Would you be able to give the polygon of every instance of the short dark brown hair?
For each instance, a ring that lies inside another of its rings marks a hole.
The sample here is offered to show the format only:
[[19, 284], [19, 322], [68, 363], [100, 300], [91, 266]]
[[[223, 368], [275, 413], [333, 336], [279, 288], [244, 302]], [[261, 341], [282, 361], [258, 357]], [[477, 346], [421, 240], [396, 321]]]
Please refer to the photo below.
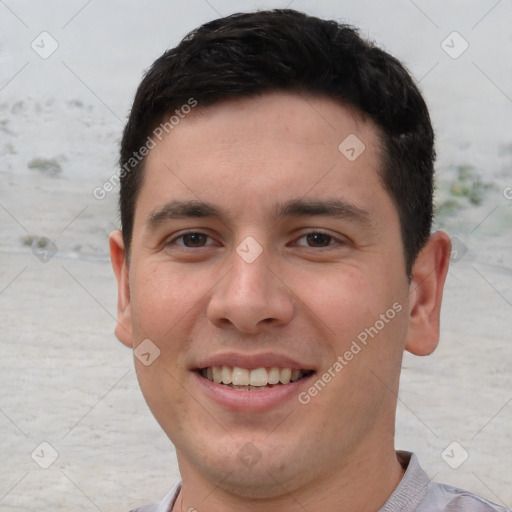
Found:
[[142, 184], [144, 159], [135, 161], [132, 169], [125, 165], [142, 146], [164, 117], [194, 99], [203, 107], [231, 98], [248, 97], [271, 91], [288, 91], [325, 96], [353, 106], [372, 120], [380, 129], [383, 145], [383, 162], [381, 178], [396, 206], [399, 215], [406, 269], [409, 275], [416, 257], [430, 235], [433, 213], [434, 135], [427, 107], [418, 88], [404, 66], [395, 58], [360, 36], [354, 27], [331, 20], [325, 20], [292, 10], [272, 10], [236, 14], [207, 23], [188, 34], [177, 47], [167, 51], [152, 64], [138, 88], [121, 143], [120, 162], [121, 168], [120, 215], [126, 254], [129, 255], [137, 196]]

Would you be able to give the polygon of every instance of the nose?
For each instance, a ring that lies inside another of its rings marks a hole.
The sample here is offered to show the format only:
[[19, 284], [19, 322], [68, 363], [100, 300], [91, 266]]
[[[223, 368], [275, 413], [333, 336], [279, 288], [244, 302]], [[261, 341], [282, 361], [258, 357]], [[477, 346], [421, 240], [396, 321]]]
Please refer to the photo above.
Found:
[[232, 265], [231, 269], [215, 287], [207, 308], [207, 315], [209, 319], [216, 327], [223, 328], [231, 327], [245, 333], [254, 334], [266, 329], [285, 326], [290, 322], [294, 314], [294, 306], [293, 293], [280, 278], [276, 266], [271, 264], [270, 258], [264, 252], [255, 261], [247, 262], [234, 251], [231, 259]]

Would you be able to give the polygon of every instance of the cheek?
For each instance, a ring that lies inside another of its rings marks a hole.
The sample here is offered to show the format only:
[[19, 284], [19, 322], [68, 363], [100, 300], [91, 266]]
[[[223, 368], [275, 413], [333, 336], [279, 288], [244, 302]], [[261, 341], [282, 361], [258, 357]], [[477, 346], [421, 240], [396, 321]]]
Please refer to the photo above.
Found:
[[333, 364], [338, 356], [345, 356], [349, 367], [345, 374], [363, 371], [367, 374], [370, 367], [379, 373], [383, 372], [388, 375], [399, 368], [407, 330], [407, 313], [406, 292], [397, 280], [375, 268], [373, 274], [371, 269], [353, 266], [340, 266], [335, 269], [331, 269], [328, 275], [303, 276], [296, 283], [301, 282], [300, 297], [305, 303], [304, 314], [309, 316], [323, 333], [323, 340]]
[[305, 273], [301, 276], [297, 273], [294, 279], [297, 294], [315, 315], [320, 320], [328, 327], [332, 335], [345, 340], [354, 336], [370, 322], [374, 322], [391, 304], [387, 304], [391, 295], [388, 289], [381, 293], [382, 287], [376, 285], [376, 277], [363, 268], [358, 268], [354, 266], [342, 265], [335, 267], [333, 266], [325, 272], [319, 273]]
[[153, 263], [145, 265], [140, 265], [133, 274], [130, 285], [132, 318], [136, 334], [163, 340], [169, 336], [170, 330], [174, 329], [194, 308], [201, 296], [201, 289], [198, 282], [170, 265]]

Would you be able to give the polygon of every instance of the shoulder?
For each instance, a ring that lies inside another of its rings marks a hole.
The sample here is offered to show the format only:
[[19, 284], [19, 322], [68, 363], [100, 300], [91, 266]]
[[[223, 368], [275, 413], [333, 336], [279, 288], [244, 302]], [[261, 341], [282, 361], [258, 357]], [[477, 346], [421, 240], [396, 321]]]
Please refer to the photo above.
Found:
[[161, 501], [145, 505], [136, 509], [131, 510], [130, 512], [171, 512], [177, 497], [181, 488], [181, 483], [179, 483], [171, 489], [164, 497]]
[[433, 482], [421, 467], [416, 456], [412, 452], [397, 451], [397, 457], [405, 471], [402, 480], [380, 512], [508, 512], [512, 512], [510, 509], [465, 490], [441, 483]]
[[428, 491], [426, 497], [417, 510], [419, 512], [424, 512], [432, 510], [437, 510], [447, 512], [510, 512], [510, 509], [465, 490], [444, 484], [429, 482]]
[[136, 509], [133, 509], [129, 512], [157, 512], [157, 508], [159, 504], [159, 502], [156, 502], [143, 506]]

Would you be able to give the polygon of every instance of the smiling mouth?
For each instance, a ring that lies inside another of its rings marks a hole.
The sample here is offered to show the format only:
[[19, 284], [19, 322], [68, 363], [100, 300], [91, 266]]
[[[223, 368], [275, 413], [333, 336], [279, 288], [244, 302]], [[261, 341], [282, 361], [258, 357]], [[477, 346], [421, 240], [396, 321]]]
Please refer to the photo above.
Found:
[[313, 373], [313, 370], [303, 370], [287, 368], [277, 368], [279, 367], [249, 369], [245, 368], [225, 366], [214, 366], [211, 367], [199, 369], [199, 374], [204, 378], [212, 382], [234, 389], [249, 391], [259, 391], [272, 388], [276, 386], [286, 385], [302, 379]]

